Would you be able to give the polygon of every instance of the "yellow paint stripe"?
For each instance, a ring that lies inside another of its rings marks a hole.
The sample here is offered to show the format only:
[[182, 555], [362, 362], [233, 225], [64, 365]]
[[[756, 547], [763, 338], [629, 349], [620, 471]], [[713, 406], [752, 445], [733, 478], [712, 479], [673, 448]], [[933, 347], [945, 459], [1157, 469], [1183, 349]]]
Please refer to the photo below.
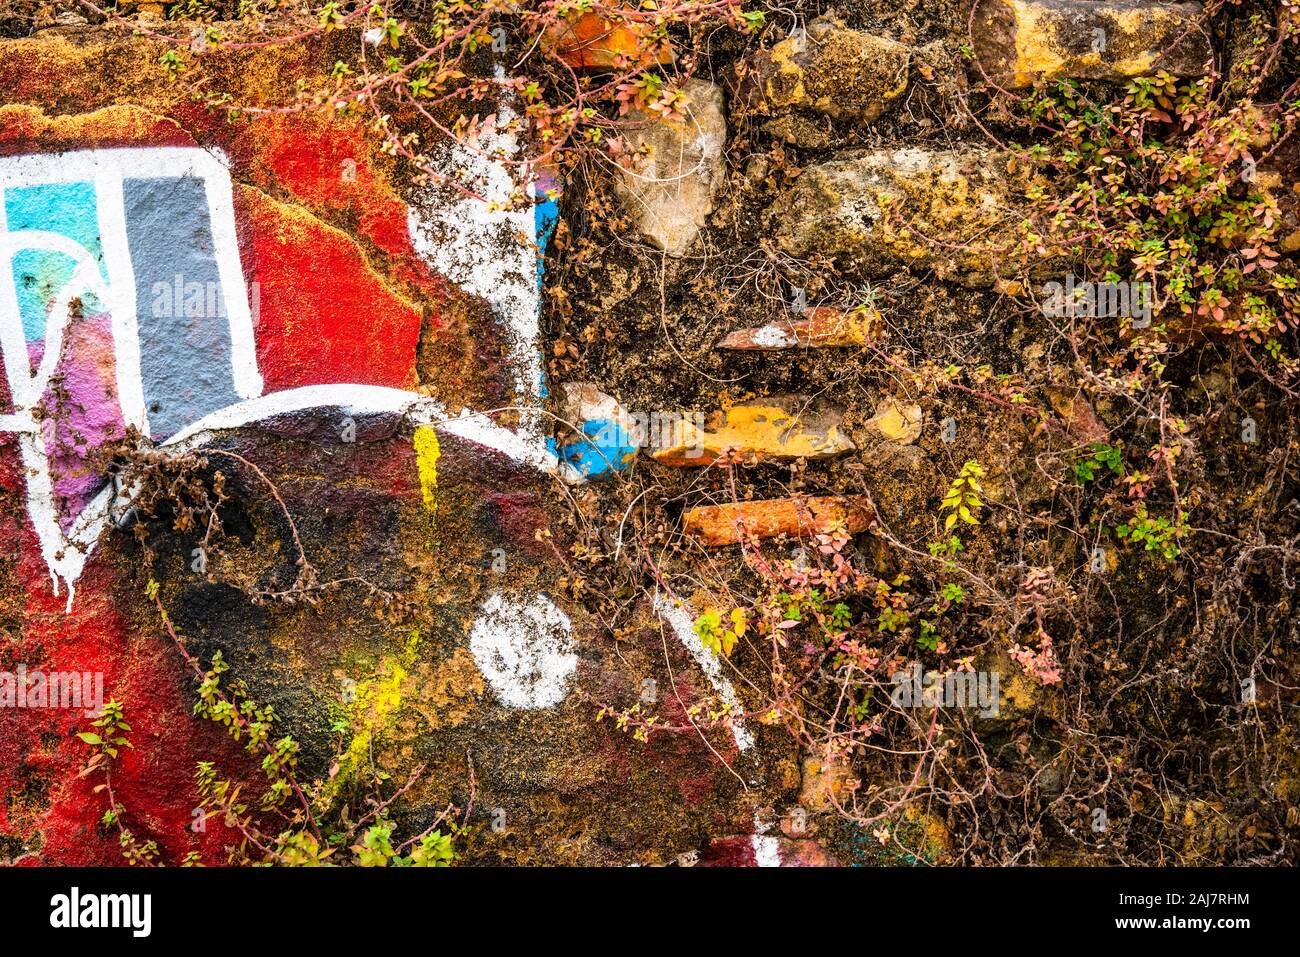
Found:
[[440, 447], [435, 429], [428, 425], [420, 425], [414, 432], [414, 447], [417, 457], [418, 473], [425, 507], [429, 512], [437, 513], [437, 463], [441, 454]]

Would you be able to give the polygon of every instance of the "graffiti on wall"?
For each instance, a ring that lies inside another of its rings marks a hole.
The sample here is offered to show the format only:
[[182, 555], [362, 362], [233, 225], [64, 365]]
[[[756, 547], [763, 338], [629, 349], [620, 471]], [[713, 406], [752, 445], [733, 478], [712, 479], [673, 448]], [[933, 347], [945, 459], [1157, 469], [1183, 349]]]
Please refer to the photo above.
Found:
[[[160, 446], [182, 450], [200, 447], [217, 433], [292, 412], [330, 408], [348, 415], [396, 414], [415, 425], [420, 467], [437, 462], [437, 433], [459, 437], [541, 473], [582, 480], [560, 462], [542, 434], [540, 407], [546, 393], [540, 354], [540, 254], [558, 218], [552, 185], [544, 180], [530, 192], [542, 202], [523, 213], [487, 208], [471, 198], [425, 217], [410, 212], [410, 237], [423, 258], [457, 285], [487, 300], [505, 329], [523, 412], [518, 430], [503, 427], [483, 411], [448, 412], [439, 401], [400, 385], [331, 381], [337, 370], [297, 376], [291, 384], [263, 374], [270, 345], [258, 315], [259, 287], [244, 274], [228, 163], [219, 151], [187, 147], [102, 149], [0, 158], [0, 339], [5, 375], [0, 385], [0, 432], [15, 433], [26, 476], [27, 510], [56, 593], [65, 588], [70, 610], [84, 565], [129, 490], [117, 488], [94, 454], [132, 430]], [[483, 601], [469, 633], [469, 651], [499, 701], [509, 709], [554, 708], [568, 696], [578, 661], [570, 619], [547, 595], [496, 592]], [[741, 702], [715, 659], [701, 645], [688, 610], [660, 595], [653, 606], [668, 632], [685, 646], [717, 693], [738, 715]], [[484, 180], [496, 194], [509, 189], [504, 171], [484, 162]], [[739, 717], [731, 728], [739, 752], [751, 753], [755, 742]], [[765, 860], [770, 840], [759, 825], [753, 838], [755, 858]]]
[[[773, 841], [737, 785], [757, 785], [763, 764], [729, 668], [700, 645], [690, 607], [667, 595], [629, 607], [626, 623], [649, 652], [625, 661], [586, 600], [573, 600], [562, 579], [569, 513], [548, 477], [624, 482], [567, 432], [589, 425], [563, 402], [573, 383], [543, 379], [541, 252], [558, 225], [557, 188], [508, 136], [509, 108], [473, 144], [428, 143], [432, 165], [490, 202], [449, 190], [387, 153], [364, 119], [318, 112], [249, 112], [237, 122], [193, 103], [182, 84], [157, 84], [158, 50], [94, 33], [47, 34], [0, 51], [0, 356], [0, 563], [8, 579], [0, 623], [13, 658], [45, 670], [102, 673], [104, 696], [123, 699], [136, 734], [113, 788], [170, 865], [196, 850], [208, 864], [225, 861], [226, 828], [191, 831], [194, 763], [214, 760], [238, 773], [238, 748], [224, 748], [192, 713], [193, 686], [140, 588], [145, 574], [124, 518], [137, 490], [114, 486], [108, 455], [128, 432], [140, 435], [140, 451], [229, 451], [264, 473], [284, 498], [283, 509], [248, 465], [221, 465], [232, 494], [207, 575], [190, 564], [196, 538], [145, 508], [165, 612], [202, 661], [220, 648], [242, 682], [275, 704], [313, 761], [339, 746], [407, 770], [415, 761], [438, 764], [418, 805], [457, 798], [469, 774], [485, 810], [503, 809], [521, 855], [611, 857], [632, 825], [670, 849], [722, 814], [755, 861], [773, 861]], [[0, 858], [102, 864], [121, 861], [99, 824], [104, 808], [82, 770], [84, 714], [0, 710], [0, 837]], [[636, 748], [591, 714], [590, 701], [643, 692], [647, 675], [673, 721], [690, 705], [725, 703], [736, 721]], [[221, 93], [269, 107], [331, 65], [270, 49], [244, 53]], [[363, 585], [332, 589], [318, 608], [253, 600], [294, 577], [289, 515], [321, 580], [372, 581], [412, 610], [397, 624], [371, 608]], [[562, 798], [564, 820], [595, 820], [581, 849], [554, 846], [553, 794]], [[352, 742], [329, 739], [318, 715], [339, 707], [354, 725]], [[641, 796], [661, 784], [678, 796], [671, 813]], [[563, 453], [585, 456], [590, 475], [566, 470]]]
[[[194, 446], [214, 432], [292, 411], [335, 405], [362, 414], [390, 411], [463, 437], [549, 474], [556, 463], [535, 435], [511, 432], [472, 410], [450, 417], [434, 399], [401, 388], [325, 381], [267, 393], [258, 365], [259, 341], [240, 260], [228, 169], [220, 155], [196, 148], [101, 149], [0, 159], [0, 327], [8, 394], [0, 413], [0, 431], [17, 433], [28, 478], [28, 510], [56, 588], [61, 581], [70, 592], [110, 515], [117, 490], [91, 466], [95, 450], [133, 430], [163, 445]], [[538, 367], [535, 318], [522, 326], [532, 337], [515, 342], [525, 368]], [[527, 299], [509, 304], [514, 316], [537, 305]]]

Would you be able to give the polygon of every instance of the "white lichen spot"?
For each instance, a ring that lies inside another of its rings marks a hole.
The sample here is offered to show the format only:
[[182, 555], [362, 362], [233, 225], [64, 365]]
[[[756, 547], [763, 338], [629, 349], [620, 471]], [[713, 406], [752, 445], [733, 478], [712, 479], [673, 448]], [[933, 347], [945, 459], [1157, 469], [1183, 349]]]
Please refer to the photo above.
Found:
[[570, 619], [545, 595], [536, 595], [527, 600], [495, 593], [486, 601], [470, 632], [470, 650], [480, 670], [501, 702], [512, 708], [539, 709], [552, 707], [562, 702], [567, 694], [569, 680], [577, 665]]
[[766, 325], [758, 330], [753, 336], [753, 341], [755, 345], [765, 348], [784, 348], [799, 345], [798, 338], [779, 326], [775, 325]]

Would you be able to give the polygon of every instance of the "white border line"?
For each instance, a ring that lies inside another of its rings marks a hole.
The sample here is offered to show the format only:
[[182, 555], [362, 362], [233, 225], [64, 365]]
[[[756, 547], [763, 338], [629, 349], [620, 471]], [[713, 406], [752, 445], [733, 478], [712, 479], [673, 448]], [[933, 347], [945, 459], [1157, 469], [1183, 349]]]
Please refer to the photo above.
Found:
[[215, 432], [237, 428], [278, 415], [330, 407], [357, 414], [392, 413], [417, 423], [432, 425], [442, 431], [500, 453], [512, 460], [550, 475], [559, 474], [559, 463], [555, 456], [528, 438], [495, 423], [487, 415], [467, 410], [452, 414], [432, 398], [413, 392], [385, 387], [354, 384], [325, 384], [297, 388], [269, 394], [224, 408], [212, 413], [161, 443], [163, 447], [193, 448], [208, 442]]
[[130, 255], [126, 226], [122, 182], [101, 171], [94, 180], [102, 249], [109, 278], [109, 285], [112, 301], [104, 303], [111, 311], [118, 400], [125, 424], [136, 428], [146, 435], [150, 434], [147, 409], [144, 396], [141, 363], [142, 348], [139, 337], [135, 277]]
[[[257, 366], [256, 346], [247, 290], [240, 258], [228, 161], [222, 152], [194, 147], [157, 147], [149, 148], [116, 148], [0, 158], [0, 192], [6, 188], [88, 181], [94, 183], [101, 242], [115, 298], [111, 304], [124, 310], [130, 318], [119, 318], [114, 310], [115, 343], [121, 375], [135, 373], [132, 383], [139, 379], [140, 340], [116, 335], [136, 326], [134, 278], [127, 245], [122, 180], [128, 178], [199, 178], [204, 185], [213, 248], [231, 340], [231, 367], [236, 394], [246, 399], [262, 395], [264, 383]], [[123, 387], [119, 381], [119, 402], [138, 399], [143, 410], [142, 384]], [[140, 425], [132, 401], [130, 422]]]

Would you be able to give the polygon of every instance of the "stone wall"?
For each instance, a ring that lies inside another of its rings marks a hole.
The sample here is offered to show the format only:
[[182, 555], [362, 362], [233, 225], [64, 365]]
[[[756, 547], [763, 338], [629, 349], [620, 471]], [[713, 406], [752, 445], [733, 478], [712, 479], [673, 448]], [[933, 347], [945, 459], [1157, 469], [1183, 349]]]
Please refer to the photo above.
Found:
[[[1111, 595], [1115, 621], [1145, 633], [1140, 593], [1162, 574], [1132, 560], [1130, 585], [1086, 584], [1089, 550], [1007, 526], [1011, 505], [1049, 527], [1061, 505], [1033, 463], [1043, 434], [1079, 449], [1126, 425], [1130, 413], [1077, 380], [1036, 306], [1033, 285], [1081, 268], [1071, 249], [1033, 249], [1022, 228], [1033, 197], [1052, 186], [963, 106], [980, 80], [1015, 90], [1069, 78], [1115, 84], [1160, 72], [1193, 79], [1214, 68], [1216, 50], [1197, 4], [1120, 0], [983, 0], [974, 6], [867, 3], [832, 12], [809, 8], [790, 31], [721, 50], [688, 81], [683, 119], [631, 114], [620, 136], [634, 163], [580, 163], [521, 181], [514, 140], [440, 141], [439, 163], [480, 197], [414, 174], [361, 116], [293, 107], [295, 87], [325, 83], [356, 32], [205, 55], [206, 84], [240, 106], [236, 116], [201, 104], [161, 66], [171, 46], [147, 33], [156, 4], [129, 11], [147, 31], [135, 37], [76, 8], [1, 6], [0, 143], [0, 564], [0, 671], [94, 674], [126, 711], [132, 746], [114, 758], [111, 783], [135, 841], [153, 841], [159, 862], [225, 862], [242, 835], [199, 794], [195, 764], [210, 761], [255, 792], [263, 756], [193, 712], [200, 673], [219, 651], [235, 680], [298, 741], [297, 772], [321, 821], [365, 816], [368, 795], [399, 795], [390, 812], [403, 837], [456, 820], [463, 863], [782, 864], [1006, 861], [976, 841], [941, 767], [872, 769], [862, 754], [807, 747], [828, 702], [775, 686], [786, 651], [811, 675], [831, 653], [744, 632], [734, 654], [706, 649], [698, 621], [754, 589], [754, 541], [793, 562], [843, 532], [846, 562], [886, 586], [853, 607], [874, 640], [877, 606], [931, 534], [935, 511], [963, 460], [983, 460], [993, 514], [969, 550], [1002, 568], [979, 600], [1028, 614], [1022, 578], [1052, 564], [1063, 592]], [[0, 709], [0, 860], [48, 864], [120, 864], [99, 774], [83, 774], [91, 715], [47, 700]], [[955, 638], [983, 671], [1003, 674], [999, 714], [929, 725], [941, 761], [977, 738], [1003, 762], [990, 781], [1063, 775], [1040, 723], [1061, 719], [1063, 694], [1008, 657], [1015, 635], [992, 629]], [[1035, 861], [1077, 862], [1103, 850], [1008, 826], [1007, 843], [1043, 841]], [[1294, 248], [1294, 176], [1279, 152], [1273, 189]], [[1257, 415], [1277, 451], [1295, 446], [1282, 404]], [[945, 392], [922, 379], [950, 364], [990, 372]], [[1265, 643], [1295, 625], [1288, 606], [1253, 633]], [[1151, 815], [1195, 818], [1191, 788]], [[1273, 767], [1262, 791], [1293, 802], [1279, 775]], [[1086, 643], [1090, 624], [1061, 637], [1066, 649]], [[510, 203], [522, 187], [537, 205]]]

